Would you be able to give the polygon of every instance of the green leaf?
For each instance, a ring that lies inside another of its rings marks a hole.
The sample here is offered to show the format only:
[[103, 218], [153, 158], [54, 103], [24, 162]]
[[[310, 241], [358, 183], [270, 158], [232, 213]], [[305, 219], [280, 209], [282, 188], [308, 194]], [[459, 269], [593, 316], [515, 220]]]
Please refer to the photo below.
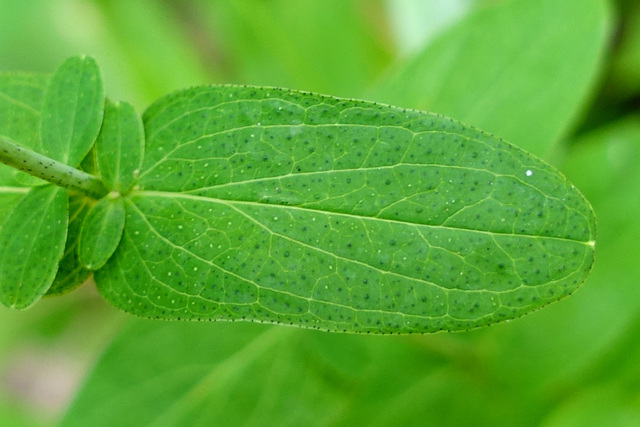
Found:
[[[469, 335], [432, 335], [410, 340], [348, 334], [327, 334], [314, 331], [249, 324], [209, 324], [186, 322], [155, 322], [137, 320], [119, 333], [95, 366], [62, 422], [62, 427], [116, 425], [123, 419], [133, 425], [204, 426], [210, 425], [239, 426], [310, 426], [469, 425], [506, 426], [523, 416], [504, 403], [517, 397], [501, 383], [476, 380], [486, 366], [474, 368], [484, 348], [460, 341]], [[454, 410], [459, 399], [464, 399], [465, 411]]]
[[[44, 95], [48, 79], [46, 76], [17, 73], [0, 74], [0, 135], [31, 149], [37, 150], [39, 146], [39, 126]], [[0, 163], [0, 186], [13, 187], [20, 187], [44, 182], [22, 172]], [[7, 203], [0, 194], [0, 205]]]
[[[108, 348], [62, 422], [62, 427], [115, 425], [126, 416], [127, 422], [134, 425], [327, 425], [336, 416], [336, 409], [344, 405], [341, 394], [334, 390], [338, 384], [332, 384], [331, 377], [322, 371], [322, 366], [307, 367], [314, 364], [316, 358], [307, 353], [296, 330], [280, 328], [268, 328], [258, 325], [217, 325], [190, 323], [162, 323], [137, 321], [129, 325]], [[266, 393], [271, 395], [266, 401], [261, 399]]]
[[[387, 64], [390, 54], [387, 29], [355, 3], [341, 0], [324, 0], [320, 2], [292, 2], [288, 0], [272, 0], [267, 3], [257, 3], [251, 0], [234, 0], [223, 2], [205, 2], [195, 3], [209, 30], [217, 34], [226, 54], [226, 60], [233, 65], [231, 80], [238, 82], [250, 82], [254, 84], [303, 88], [344, 96], [360, 96]], [[382, 5], [375, 3], [370, 9], [382, 9]]]
[[141, 119], [132, 105], [123, 102], [117, 103], [107, 102], [105, 108], [104, 123], [96, 143], [96, 158], [101, 177], [106, 187], [122, 194], [128, 193], [133, 186], [141, 165], [144, 154], [144, 132]]
[[632, 427], [640, 424], [640, 411], [632, 396], [624, 390], [608, 384], [599, 384], [596, 388], [576, 390], [565, 405], [550, 413], [541, 425], [543, 427], [565, 427], [598, 426], [610, 425], [611, 426]]
[[594, 258], [594, 215], [582, 195], [556, 170], [514, 146], [445, 117], [383, 105], [271, 88], [225, 86], [193, 88], [162, 98], [145, 113], [146, 149], [138, 187], [126, 200], [126, 223], [123, 238], [111, 261], [94, 276], [101, 293], [115, 306], [139, 315], [169, 319], [256, 320], [338, 331], [403, 333], [469, 329], [520, 316], [570, 294], [585, 280]]
[[619, 38], [616, 42], [615, 49], [611, 63], [611, 76], [609, 76], [607, 83], [607, 96], [616, 95], [624, 99], [628, 99], [640, 93], [640, 76], [637, 71], [640, 66], [640, 5], [636, 2], [627, 2], [620, 5], [618, 12], [623, 19], [618, 34]]
[[125, 220], [125, 211], [123, 201], [121, 197], [114, 198], [109, 195], [92, 206], [83, 223], [80, 233], [78, 250], [80, 263], [87, 269], [94, 270], [101, 268], [113, 254], [117, 247], [121, 239]]
[[7, 307], [21, 309], [27, 308], [44, 295], [53, 282], [65, 245], [67, 230], [68, 206], [66, 189], [51, 186], [33, 188], [11, 212], [0, 229], [0, 301]]
[[19, 188], [4, 187], [0, 187], [0, 228], [3, 223], [10, 214], [13, 209], [27, 193], [27, 190], [19, 191]]
[[69, 200], [69, 222], [67, 240], [63, 257], [60, 262], [56, 276], [52, 285], [47, 292], [47, 296], [64, 294], [76, 288], [86, 281], [91, 272], [87, 269], [83, 267], [78, 258], [78, 243], [82, 224], [90, 208], [89, 198], [79, 195], [70, 195]]
[[438, 112], [458, 119], [500, 136], [537, 155], [547, 155], [555, 143], [565, 136], [578, 119], [597, 80], [609, 42], [610, 14], [606, 0], [506, 0], [480, 9], [446, 31], [423, 50], [395, 69], [370, 95], [380, 101]]
[[42, 153], [53, 159], [75, 167], [79, 165], [91, 148], [98, 134], [102, 121], [105, 95], [100, 72], [97, 62], [91, 57], [78, 56], [67, 59], [56, 71], [52, 77], [46, 91], [40, 128]]

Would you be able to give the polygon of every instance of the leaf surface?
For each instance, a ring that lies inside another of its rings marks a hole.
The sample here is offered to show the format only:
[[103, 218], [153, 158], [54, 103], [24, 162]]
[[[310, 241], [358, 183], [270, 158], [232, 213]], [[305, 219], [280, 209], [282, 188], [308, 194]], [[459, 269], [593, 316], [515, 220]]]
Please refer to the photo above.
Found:
[[54, 73], [46, 90], [41, 123], [41, 152], [51, 158], [75, 167], [79, 165], [91, 148], [98, 134], [102, 122], [105, 96], [99, 66], [92, 57], [78, 56], [67, 59]]
[[[39, 146], [39, 126], [44, 95], [48, 79], [46, 76], [17, 73], [1, 73], [0, 78], [0, 135], [31, 149], [37, 150]], [[0, 163], [0, 187], [4, 187], [0, 193], [0, 205], [9, 203], [2, 203], [3, 198], [7, 193], [22, 190], [14, 187], [23, 187], [30, 184], [44, 182], [22, 172]]]
[[90, 206], [88, 198], [75, 194], [69, 197], [69, 222], [67, 240], [63, 256], [60, 261], [58, 270], [56, 276], [52, 285], [47, 292], [47, 295], [60, 295], [68, 292], [80, 286], [89, 276], [91, 272], [80, 263], [78, 255], [78, 243], [82, 224], [89, 210]]
[[38, 300], [51, 286], [64, 250], [67, 232], [68, 203], [66, 189], [53, 186], [34, 187], [13, 209], [0, 228], [0, 301], [7, 307], [21, 309], [27, 308]]
[[96, 158], [99, 171], [104, 184], [111, 190], [124, 194], [128, 192], [132, 187], [142, 162], [144, 151], [144, 132], [141, 119], [132, 105], [124, 102], [115, 103], [107, 102], [104, 115], [104, 122], [96, 143]]
[[353, 332], [427, 332], [473, 328], [516, 317], [572, 293], [586, 277], [593, 260], [594, 218], [590, 206], [573, 186], [553, 168], [508, 143], [439, 115], [376, 104], [271, 88], [220, 86], [193, 88], [162, 98], [145, 113], [146, 151], [138, 186], [126, 200], [126, 223], [123, 238], [111, 262], [96, 273], [96, 282], [103, 295], [117, 307], [139, 315], [169, 319], [243, 319]]
[[79, 240], [78, 253], [81, 264], [86, 268], [91, 270], [95, 270], [103, 266], [111, 256], [120, 242], [123, 230], [125, 217], [124, 203], [121, 197], [113, 198], [107, 196], [91, 207], [82, 225]]

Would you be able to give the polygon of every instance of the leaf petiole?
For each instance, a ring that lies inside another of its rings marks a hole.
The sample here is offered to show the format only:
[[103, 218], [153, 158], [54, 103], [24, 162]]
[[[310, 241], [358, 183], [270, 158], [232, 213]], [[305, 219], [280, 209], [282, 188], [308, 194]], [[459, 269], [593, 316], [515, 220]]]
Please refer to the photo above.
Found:
[[100, 179], [95, 176], [69, 166], [65, 164], [52, 159], [17, 144], [4, 137], [0, 136], [0, 162], [61, 187], [67, 188], [79, 191], [95, 199], [99, 199], [106, 195], [108, 191], [105, 187]]

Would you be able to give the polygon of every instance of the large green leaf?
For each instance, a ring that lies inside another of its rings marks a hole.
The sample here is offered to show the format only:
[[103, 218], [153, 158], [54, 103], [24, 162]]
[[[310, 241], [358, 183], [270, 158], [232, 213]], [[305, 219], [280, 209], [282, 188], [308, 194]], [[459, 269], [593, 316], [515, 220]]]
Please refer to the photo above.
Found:
[[507, 143], [445, 117], [365, 102], [270, 88], [224, 86], [192, 88], [161, 99], [145, 113], [146, 151], [138, 186], [126, 200], [126, 224], [122, 242], [110, 262], [94, 276], [101, 292], [114, 305], [138, 315], [171, 319], [242, 319], [282, 323], [331, 330], [371, 332], [425, 332], [474, 328], [518, 316], [570, 294], [584, 280], [593, 261], [594, 215], [581, 194], [550, 166]]
[[56, 71], [52, 77], [46, 90], [40, 127], [41, 135], [41, 152], [52, 159], [77, 167], [90, 150], [98, 134], [102, 122], [105, 94], [99, 67], [94, 58], [82, 56], [68, 58]]
[[67, 232], [68, 205], [66, 189], [51, 186], [33, 188], [13, 209], [0, 228], [0, 302], [6, 306], [21, 309], [27, 308], [39, 299], [49, 288], [53, 282], [61, 258], [64, 250]]
[[606, 0], [506, 0], [481, 8], [446, 31], [423, 50], [398, 67], [370, 93], [375, 99], [395, 104], [438, 112], [458, 119], [500, 136], [537, 155], [547, 155], [555, 143], [565, 136], [581, 113], [599, 74], [609, 35], [609, 12]]

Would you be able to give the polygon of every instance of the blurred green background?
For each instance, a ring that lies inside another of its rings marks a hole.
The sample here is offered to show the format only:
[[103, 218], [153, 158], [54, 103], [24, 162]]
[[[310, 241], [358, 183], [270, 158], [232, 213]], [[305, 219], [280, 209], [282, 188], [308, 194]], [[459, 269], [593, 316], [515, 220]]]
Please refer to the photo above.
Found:
[[591, 277], [574, 296], [515, 321], [465, 333], [404, 337], [344, 335], [254, 324], [183, 324], [134, 319], [106, 305], [90, 282], [67, 296], [45, 299], [23, 313], [0, 308], [0, 426], [72, 425], [345, 425], [640, 426], [640, 83], [640, 2], [633, 0], [251, 0], [1, 0], [0, 5], [0, 71], [52, 72], [65, 57], [82, 52], [96, 57], [102, 67], [109, 97], [133, 102], [140, 112], [161, 95], [191, 85], [215, 83], [274, 85], [373, 100], [445, 114], [502, 137], [538, 155], [562, 170], [592, 203], [598, 217], [597, 260]]

